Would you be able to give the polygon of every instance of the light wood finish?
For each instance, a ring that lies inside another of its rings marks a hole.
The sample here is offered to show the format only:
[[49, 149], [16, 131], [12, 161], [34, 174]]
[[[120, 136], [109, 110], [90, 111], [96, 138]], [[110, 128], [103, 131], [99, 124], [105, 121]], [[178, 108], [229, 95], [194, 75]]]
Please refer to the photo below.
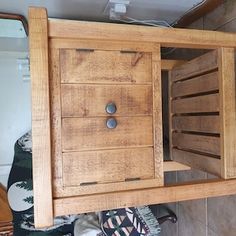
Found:
[[164, 161], [163, 166], [163, 171], [165, 172], [180, 171], [191, 170], [191, 167], [187, 165], [174, 161]]
[[69, 198], [55, 199], [54, 202], [55, 215], [57, 216], [61, 215], [82, 213], [87, 212], [98, 211], [126, 207], [148, 205], [165, 203], [199, 199], [211, 197], [230, 195], [234, 195], [236, 192], [236, 180], [208, 180], [195, 182], [185, 183], [170, 186], [160, 187], [145, 189], [141, 190], [141, 189], [129, 191], [94, 195], [90, 196], [75, 197]]
[[83, 51], [72, 49], [60, 49], [61, 75], [61, 79], [62, 83], [107, 83], [111, 84], [122, 83], [126, 84], [129, 83], [136, 84], [151, 83], [151, 77], [150, 73], [151, 69], [151, 53], [143, 53], [141, 57], [135, 64], [132, 63], [137, 53], [130, 52], [110, 51], [101, 51], [97, 50], [93, 51]]
[[173, 113], [172, 112], [172, 95], [171, 91], [172, 83], [171, 71], [168, 71], [168, 112], [169, 118], [168, 122], [169, 126], [169, 149], [170, 159], [173, 160], [172, 153], [172, 135], [173, 131], [172, 122]]
[[219, 89], [218, 83], [218, 74], [217, 72], [213, 72], [202, 76], [196, 77], [192, 79], [176, 83], [173, 83], [172, 88], [172, 97], [174, 98], [179, 97], [192, 95], [209, 92], [215, 91]]
[[218, 137], [208, 136], [192, 134], [178, 133], [173, 133], [172, 136], [172, 144], [174, 147], [178, 147], [178, 148], [195, 150], [201, 152], [207, 153], [220, 156], [220, 138]]
[[235, 50], [232, 48], [220, 48], [219, 51], [219, 70], [220, 78], [219, 76], [220, 90], [220, 95], [221, 101], [220, 99], [221, 121], [221, 146], [222, 166], [223, 166], [222, 171], [222, 175], [226, 178], [236, 178], [236, 117], [236, 96], [235, 73]]
[[[155, 174], [155, 178], [159, 179], [160, 180], [164, 180], [163, 167], [163, 156], [162, 125], [162, 98], [161, 93], [162, 95], [161, 73], [161, 63], [160, 46], [159, 49], [152, 53], [152, 70], [153, 92], [153, 124], [152, 122], [153, 128], [153, 143], [154, 153], [153, 151], [154, 158]], [[144, 124], [141, 125], [144, 126]]]
[[117, 110], [114, 116], [127, 116], [148, 115], [152, 115], [152, 88], [150, 84], [145, 86], [141, 85], [96, 85], [62, 84], [61, 88], [62, 110], [62, 117], [73, 117], [106, 116], [107, 114], [105, 109], [107, 104], [112, 102], [116, 104]]
[[206, 155], [202, 155], [198, 154], [188, 151], [180, 150], [175, 148], [172, 150], [172, 154], [175, 161], [191, 166], [193, 169], [197, 169], [210, 173], [219, 177], [221, 177], [221, 160]]
[[[12, 215], [8, 202], [6, 189], [0, 182], [0, 204], [1, 208], [0, 215], [0, 224], [4, 222], [4, 223], [9, 222], [13, 221], [12, 220]], [[0, 231], [1, 233], [1, 229]]]
[[227, 36], [224, 32], [211, 31], [207, 31], [179, 29], [166, 29], [155, 27], [142, 26], [106, 23], [100, 23], [80, 21], [67, 20], [53, 19], [49, 19], [49, 37], [56, 38], [76, 38], [80, 39], [103, 40], [113, 40], [128, 41], [141, 42], [139, 41], [154, 43], [160, 43], [162, 47], [169, 47], [192, 48], [206, 48], [208, 49], [222, 47], [220, 46], [236, 47], [235, 37], [235, 33], [227, 33]]
[[203, 132], [206, 133], [214, 133], [219, 134], [220, 132], [220, 117], [216, 115], [215, 116], [211, 115], [207, 116], [174, 116], [172, 119], [172, 127], [174, 130], [185, 131]]
[[181, 80], [185, 79], [202, 74], [203, 73], [210, 72], [208, 71], [214, 70], [218, 67], [218, 63], [217, 50], [214, 50], [192, 60], [180, 66], [175, 68], [171, 73], [172, 82]]
[[183, 60], [167, 60], [163, 59], [162, 61], [161, 59], [161, 68], [163, 71], [167, 71], [171, 70], [177, 66], [181, 65], [187, 62]]
[[[149, 43], [141, 42], [143, 43], [134, 42], [130, 43], [129, 41], [115, 41], [99, 40], [93, 41], [95, 40], [73, 39], [68, 39], [66, 40], [58, 38], [52, 38], [49, 40], [50, 44], [50, 49], [61, 49], [59, 48], [68, 49], [85, 49], [104, 50], [108, 50], [112, 51], [117, 50], [117, 51], [138, 52], [147, 52], [151, 53], [157, 46], [157, 48], [160, 46], [155, 43]], [[174, 60], [168, 59], [170, 60], [163, 59], [165, 60], [161, 60], [161, 68], [163, 71], [167, 71], [171, 70], [175, 67], [180, 65], [186, 62], [185, 60]], [[109, 49], [107, 46], [109, 43]]]
[[30, 48], [30, 69], [32, 80], [31, 79], [32, 99], [32, 137], [33, 141], [32, 145], [33, 163], [33, 175], [34, 197], [34, 222], [36, 227], [44, 227], [53, 224], [52, 188], [51, 167], [51, 149], [50, 118], [49, 89], [48, 56], [48, 40], [47, 15], [44, 9], [29, 8], [29, 17], [30, 21], [29, 26]]
[[122, 182], [107, 183], [95, 184], [91, 184], [79, 186], [73, 186], [69, 187], [57, 188], [54, 194], [54, 198], [72, 197], [74, 196], [91, 195], [105, 193], [111, 192], [128, 191], [136, 189], [141, 189], [155, 187], [163, 186], [163, 180], [159, 179], [145, 179], [141, 180], [137, 180]]
[[64, 152], [73, 151], [91, 150], [102, 149], [118, 148], [131, 147], [135, 147], [152, 146], [153, 144], [152, 117], [147, 116], [143, 117], [116, 117], [117, 123], [117, 127], [113, 129], [107, 128], [106, 123], [107, 117], [89, 118], [64, 118], [62, 121], [62, 148]]
[[200, 96], [188, 98], [172, 100], [172, 105], [171, 103], [172, 109], [172, 113], [180, 114], [183, 113], [198, 113], [209, 112], [219, 112], [220, 108], [219, 99], [219, 94], [217, 93], [218, 94], [213, 94]]
[[64, 186], [74, 186], [84, 184], [94, 183], [98, 184], [105, 183], [124, 182], [129, 180], [140, 179], [149, 179], [154, 178], [154, 167], [153, 152], [153, 148], [138, 148], [134, 149], [111, 150], [97, 151], [83, 152], [63, 153], [63, 178]]
[[[52, 152], [51, 150], [53, 177], [53, 190], [55, 193], [55, 188], [59, 186], [61, 187], [63, 186], [62, 179], [62, 165], [63, 167], [62, 161], [61, 138], [61, 92], [60, 73], [59, 54], [59, 50], [57, 49], [51, 49], [50, 52], [50, 81], [49, 79], [50, 85], [50, 97], [51, 119], [51, 144]], [[57, 183], [57, 185], [54, 184]]]
[[116, 51], [137, 52], [147, 52], [151, 53], [154, 49], [155, 51], [156, 43], [138, 42], [123, 41], [115, 40], [112, 41], [108, 40], [101, 40], [95, 39], [97, 40], [80, 39], [72, 38], [74, 39], [67, 38], [66, 40], [61, 38], [50, 38], [49, 43], [50, 41], [50, 48], [53, 49], [74, 49], [72, 50], [79, 49], [88, 49], [97, 50]]

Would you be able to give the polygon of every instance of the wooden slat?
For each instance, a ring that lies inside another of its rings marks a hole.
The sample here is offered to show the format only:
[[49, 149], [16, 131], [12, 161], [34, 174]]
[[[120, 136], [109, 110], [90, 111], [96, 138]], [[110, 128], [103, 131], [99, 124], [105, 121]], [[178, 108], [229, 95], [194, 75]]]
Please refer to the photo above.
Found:
[[127, 149], [111, 150], [95, 151], [83, 152], [63, 153], [63, 178], [64, 186], [77, 186], [81, 184], [92, 183], [94, 182], [98, 184], [102, 183], [106, 183], [123, 182], [129, 179], [149, 179], [154, 178], [154, 167], [153, 148], [138, 148], [134, 149]]
[[185, 151], [174, 148], [172, 151], [172, 155], [174, 160], [176, 161], [190, 166], [194, 169], [198, 169], [212, 174], [217, 176], [221, 177], [221, 160], [207, 156]]
[[221, 180], [213, 179], [197, 182], [185, 183], [176, 185], [138, 190], [100, 194], [90, 196], [86, 196], [57, 199], [54, 200], [54, 207], [56, 216], [71, 214], [76, 214], [80, 213], [98, 211], [112, 209], [122, 208], [126, 207], [148, 205], [165, 203], [182, 201], [199, 199], [211, 197], [230, 195], [236, 194], [236, 180]]
[[51, 38], [49, 42], [50, 42], [50, 48], [59, 49], [84, 49], [82, 48], [89, 49], [99, 50], [114, 51], [118, 51], [143, 52], [147, 52], [151, 53], [155, 50], [156, 44], [155, 43], [139, 42], [119, 41], [100, 40], [96, 39], [96, 40], [73, 39], [67, 38], [66, 40], [61, 38]]
[[[51, 123], [51, 134], [52, 162], [53, 187], [53, 194], [55, 191], [55, 186], [59, 186], [63, 187], [62, 178], [62, 162], [61, 139], [61, 90], [59, 60], [59, 50], [57, 49], [51, 49], [50, 52], [50, 88]], [[54, 185], [56, 181], [57, 185]]]
[[208, 136], [191, 134], [179, 133], [174, 133], [173, 132], [172, 137], [173, 146], [182, 149], [188, 149], [195, 150], [200, 152], [207, 153], [220, 156], [220, 139], [221, 138], [217, 137]]
[[61, 89], [62, 111], [62, 117], [76, 117], [103, 116], [107, 115], [105, 108], [107, 104], [112, 102], [116, 104], [117, 110], [114, 116], [127, 116], [148, 115], [152, 115], [152, 89], [151, 85], [116, 85], [114, 88], [114, 85], [88, 85], [62, 84]]
[[119, 83], [130, 83], [135, 84], [142, 83], [151, 83], [151, 53], [143, 53], [140, 58], [134, 63], [135, 58], [138, 54], [132, 52], [122, 53], [119, 51], [101, 51], [97, 50], [93, 51], [80, 51], [73, 49], [60, 49], [61, 71], [61, 79], [62, 83], [107, 83], [112, 84]]
[[172, 134], [173, 130], [172, 123], [172, 119], [173, 115], [172, 110], [172, 99], [171, 88], [172, 84], [171, 77], [171, 71], [169, 71], [168, 74], [168, 113], [169, 117], [168, 118], [169, 130], [168, 135], [169, 133], [169, 147], [170, 159], [173, 160], [172, 155]]
[[209, 116], [174, 116], [172, 119], [172, 127], [174, 130], [185, 131], [203, 132], [206, 133], [215, 133], [219, 134], [220, 132], [220, 117], [216, 115], [216, 116], [211, 115]]
[[221, 125], [221, 146], [222, 164], [223, 166], [222, 171], [222, 175], [225, 178], [235, 178], [236, 176], [236, 115], [236, 96], [235, 73], [235, 52], [233, 48], [220, 48], [219, 51], [219, 59], [220, 63], [219, 70], [220, 76], [219, 80], [220, 86], [220, 95]]
[[153, 143], [154, 153], [153, 151], [154, 156], [155, 174], [155, 178], [162, 180], [164, 185], [163, 166], [163, 148], [162, 121], [162, 98], [161, 93], [162, 95], [161, 73], [161, 61], [160, 46], [159, 49], [152, 53], [152, 69], [153, 93], [153, 124], [152, 122], [153, 128]]
[[196, 76], [200, 74], [205, 73], [212, 70], [216, 69], [218, 67], [218, 63], [217, 50], [214, 50], [192, 60], [180, 66], [175, 68], [171, 73], [172, 82], [177, 81], [191, 77]]
[[185, 29], [166, 29], [155, 27], [142, 26], [106, 23], [89, 22], [81, 21], [64, 20], [54, 19], [49, 19], [49, 36], [56, 38], [73, 38], [84, 39], [107, 40], [118, 40], [122, 41], [147, 42], [160, 43], [162, 47], [171, 47], [194, 48], [217, 48], [221, 46], [236, 47], [235, 34], [233, 33], [226, 33], [214, 31], [204, 31]]
[[144, 117], [116, 117], [117, 123], [117, 127], [114, 129], [110, 129], [106, 127], [106, 117], [94, 118], [64, 118], [62, 121], [62, 145], [63, 151], [78, 151], [87, 150], [106, 149], [115, 148], [153, 146], [152, 127], [152, 117], [146, 116]]
[[172, 85], [172, 97], [174, 98], [188, 95], [192, 95], [202, 93], [208, 92], [215, 91], [219, 89], [218, 82], [218, 72], [214, 72], [202, 76], [196, 77], [192, 79], [180, 82], [174, 83]]
[[172, 105], [171, 103], [172, 109], [172, 113], [180, 114], [183, 113], [190, 113], [215, 112], [219, 112], [219, 94], [217, 93], [218, 94], [213, 94], [201, 96], [193, 97], [189, 98], [172, 100]]
[[34, 196], [34, 222], [36, 227], [45, 227], [53, 224], [52, 188], [51, 167], [51, 152], [50, 115], [49, 92], [48, 53], [48, 37], [47, 14], [45, 9], [30, 8], [29, 13], [29, 26], [30, 48], [30, 67], [31, 77], [32, 99], [32, 136], [33, 174]]
[[174, 161], [164, 161], [163, 166], [163, 171], [166, 172], [178, 171], [191, 170], [191, 167], [187, 165]]
[[167, 71], [171, 70], [177, 66], [179, 66], [187, 62], [188, 61], [180, 60], [161, 60], [161, 70], [166, 71]]
[[57, 198], [67, 197], [78, 196], [96, 194], [100, 193], [104, 193], [120, 191], [124, 191], [138, 189], [142, 189], [146, 188], [163, 186], [163, 180], [157, 179], [145, 179], [141, 180], [136, 180], [123, 182], [105, 183], [88, 185], [76, 186], [66, 187], [60, 188], [56, 188], [56, 192], [54, 193], [54, 197]]

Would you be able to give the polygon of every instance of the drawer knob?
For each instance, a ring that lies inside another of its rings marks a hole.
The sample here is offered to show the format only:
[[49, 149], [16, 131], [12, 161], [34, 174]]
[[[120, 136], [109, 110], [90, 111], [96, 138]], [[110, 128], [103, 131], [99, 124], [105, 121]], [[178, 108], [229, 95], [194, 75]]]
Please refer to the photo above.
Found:
[[117, 110], [115, 103], [109, 103], [107, 104], [105, 109], [108, 114], [114, 114]]
[[117, 124], [117, 122], [115, 118], [109, 118], [109, 120], [108, 118], [106, 122], [107, 128], [112, 129], [116, 128]]

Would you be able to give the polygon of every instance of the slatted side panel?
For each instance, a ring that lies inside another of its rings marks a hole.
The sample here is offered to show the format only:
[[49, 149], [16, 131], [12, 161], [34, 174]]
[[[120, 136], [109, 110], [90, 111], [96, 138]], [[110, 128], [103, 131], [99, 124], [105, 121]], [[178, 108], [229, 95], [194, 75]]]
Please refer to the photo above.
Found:
[[172, 70], [169, 74], [170, 90], [169, 88], [170, 96], [169, 100], [170, 104], [170, 151], [173, 159], [179, 162], [190, 166], [216, 175], [221, 176], [221, 150], [220, 127], [220, 106], [219, 83], [218, 60], [218, 51], [212, 51], [177, 67]]

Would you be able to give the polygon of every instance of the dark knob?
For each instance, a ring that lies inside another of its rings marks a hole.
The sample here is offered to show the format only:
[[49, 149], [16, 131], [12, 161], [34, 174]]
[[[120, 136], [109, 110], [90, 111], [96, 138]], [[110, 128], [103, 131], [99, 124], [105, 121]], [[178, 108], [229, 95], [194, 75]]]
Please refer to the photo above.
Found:
[[114, 114], [115, 113], [117, 109], [115, 103], [109, 103], [107, 104], [105, 109], [108, 114]]
[[109, 118], [109, 120], [108, 118], [106, 122], [107, 128], [112, 129], [116, 128], [117, 124], [117, 122], [115, 118]]

